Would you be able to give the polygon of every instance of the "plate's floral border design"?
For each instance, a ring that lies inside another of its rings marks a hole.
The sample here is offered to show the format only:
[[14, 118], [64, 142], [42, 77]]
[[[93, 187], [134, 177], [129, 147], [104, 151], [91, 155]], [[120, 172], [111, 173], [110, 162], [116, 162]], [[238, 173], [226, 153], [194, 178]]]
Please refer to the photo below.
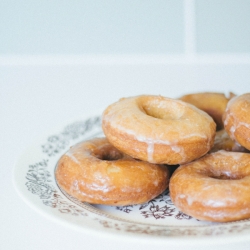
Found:
[[[54, 208], [57, 208], [59, 212], [64, 213], [70, 214], [76, 216], [82, 215], [87, 216], [87, 213], [82, 209], [68, 201], [61, 195], [53, 185], [51, 185], [52, 180], [50, 179], [54, 178], [48, 169], [49, 159], [44, 159], [39, 162], [29, 165], [29, 168], [26, 177], [27, 180], [26, 185], [29, 191], [38, 196], [42, 201], [44, 205]], [[101, 116], [95, 116], [83, 121], [76, 122], [66, 126], [60, 134], [49, 136], [46, 143], [41, 146], [42, 150], [48, 157], [52, 157], [60, 153], [64, 150], [69, 146], [71, 141], [78, 139], [83, 136], [87, 133], [92, 131], [96, 128], [100, 128], [101, 124]]]
[[[69, 196], [64, 194], [52, 185], [54, 179], [54, 174], [48, 169], [50, 158], [57, 155], [67, 148], [73, 140], [90, 137], [101, 134], [101, 120], [100, 115], [87, 120], [73, 123], [68, 126], [59, 134], [48, 137], [47, 142], [41, 145], [42, 151], [47, 157], [33, 164], [29, 165], [26, 175], [26, 187], [32, 194], [36, 195], [41, 199], [43, 204], [52, 208], [56, 208], [61, 213], [76, 216], [82, 216], [91, 218], [96, 221], [103, 227], [121, 232], [133, 233], [160, 237], [191, 236], [212, 236], [246, 232], [250, 232], [250, 220], [229, 223], [192, 226], [185, 226], [153, 225], [145, 223], [137, 223], [114, 217], [104, 213], [85, 203], [82, 203]], [[188, 221], [191, 217], [177, 210], [174, 206], [167, 191], [149, 202], [136, 207], [141, 211], [141, 215], [146, 219], [148, 218], [163, 219], [169, 216], [173, 216], [179, 220], [184, 219]], [[134, 208], [133, 206], [116, 207], [117, 209], [129, 214]], [[157, 202], [165, 204], [160, 207]]]
[[202, 237], [221, 236], [229, 234], [236, 234], [250, 231], [250, 223], [245, 222], [218, 224], [220, 225], [202, 226], [171, 226], [165, 225], [167, 226], [151, 225], [142, 225], [138, 223], [118, 223], [114, 221], [108, 221], [104, 219], [99, 219], [99, 223], [104, 227], [110, 229], [114, 229], [120, 231], [124, 231], [130, 233], [137, 234], [141, 234], [150, 236], [165, 237], [188, 237], [193, 236], [198, 237]]
[[161, 219], [165, 219], [166, 217], [173, 216], [177, 219], [180, 220], [184, 220], [182, 219], [188, 220], [192, 219], [192, 217], [185, 214], [177, 209], [172, 202], [170, 197], [169, 194], [169, 190], [167, 190], [161, 194], [157, 197], [153, 199], [146, 203], [139, 205], [118, 206], [117, 205], [116, 209], [124, 212], [127, 213], [133, 212], [131, 211], [136, 210], [140, 210], [140, 214], [145, 218], [155, 218], [156, 220]]
[[85, 121], [81, 121], [73, 123], [65, 127], [63, 131], [60, 134], [56, 135], [49, 136], [46, 143], [42, 145], [42, 149], [43, 153], [47, 154], [49, 157], [54, 156], [66, 149], [67, 147], [70, 143], [70, 141], [75, 140], [82, 136], [86, 135], [86, 133], [90, 132], [95, 128], [100, 128], [101, 126], [101, 118], [100, 116], [96, 116], [88, 119]]
[[54, 186], [50, 184], [53, 181], [51, 180], [52, 176], [48, 169], [47, 170], [49, 160], [45, 159], [41, 161], [31, 165], [29, 165], [29, 169], [26, 176], [27, 181], [26, 184], [27, 187], [30, 192], [38, 196], [42, 200], [43, 204], [49, 206], [53, 208], [57, 208], [61, 213], [69, 213], [76, 216], [81, 215], [85, 215], [84, 210], [66, 201], [58, 192]]

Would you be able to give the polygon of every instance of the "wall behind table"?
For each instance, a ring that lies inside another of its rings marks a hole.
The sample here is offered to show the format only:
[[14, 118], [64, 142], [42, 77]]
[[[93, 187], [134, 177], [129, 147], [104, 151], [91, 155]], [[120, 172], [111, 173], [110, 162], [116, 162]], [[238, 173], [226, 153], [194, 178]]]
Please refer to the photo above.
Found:
[[28, 0], [21, 1], [7, 0], [1, 0], [0, 5], [0, 55], [69, 55], [116, 54], [142, 54], [185, 55], [190, 54], [194, 55], [201, 54], [250, 53], [250, 0], [245, 0], [137, 0], [118, 1], [114, 0], [82, 0], [63, 1], [55, 0], [36, 1]]
[[[115, 99], [123, 94], [122, 89], [126, 89], [126, 95], [145, 93], [150, 93], [176, 96], [177, 88], [180, 94], [196, 90], [233, 91], [237, 93], [248, 92], [250, 84], [250, 0], [129, 0], [125, 1], [109, 0], [77, 0], [67, 1], [51, 0], [38, 1], [26, 0], [22, 1], [2, 0], [0, 4], [0, 87], [6, 83], [11, 84], [14, 89], [24, 84], [47, 86], [62, 86], [66, 88], [72, 85], [78, 85], [74, 92], [80, 98], [81, 93], [80, 88], [86, 88], [103, 85], [108, 86], [113, 84], [117, 88], [115, 94], [110, 96]], [[97, 88], [98, 92], [104, 93], [110, 90]], [[92, 73], [88, 71], [89, 65], [97, 65], [91, 68]], [[124, 86], [130, 87], [129, 92]]]

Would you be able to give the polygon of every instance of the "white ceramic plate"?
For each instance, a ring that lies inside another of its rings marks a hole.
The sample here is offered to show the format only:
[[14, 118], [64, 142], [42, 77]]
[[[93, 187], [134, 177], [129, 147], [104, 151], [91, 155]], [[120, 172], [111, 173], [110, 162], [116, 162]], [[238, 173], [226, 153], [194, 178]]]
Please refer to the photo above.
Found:
[[58, 187], [54, 176], [54, 172], [57, 162], [61, 155], [67, 151], [70, 146], [82, 140], [98, 136], [102, 136], [101, 123], [99, 114], [98, 115], [57, 128], [39, 139], [30, 147], [26, 151], [15, 166], [14, 175], [14, 181], [16, 189], [23, 199], [36, 210], [46, 216], [69, 227], [86, 232], [96, 233], [100, 236], [106, 236], [119, 237], [122, 239], [136, 240], [137, 244], [142, 239], [144, 243], [148, 241], [161, 244], [169, 245], [178, 242], [178, 244], [202, 244], [206, 245], [227, 242], [243, 241], [250, 240], [250, 220], [241, 221], [230, 223], [211, 223], [199, 221], [184, 214], [173, 205], [167, 191], [155, 199], [147, 203], [142, 205], [119, 207], [101, 206], [91, 205], [87, 203], [81, 203], [63, 192]]

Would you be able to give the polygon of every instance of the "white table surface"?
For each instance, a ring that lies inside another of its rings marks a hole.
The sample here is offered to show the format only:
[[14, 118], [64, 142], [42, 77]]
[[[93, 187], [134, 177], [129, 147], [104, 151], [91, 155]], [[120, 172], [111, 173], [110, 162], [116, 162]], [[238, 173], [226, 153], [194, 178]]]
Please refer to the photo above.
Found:
[[[1, 168], [0, 183], [1, 210], [0, 221], [0, 249], [14, 250], [19, 249], [31, 250], [50, 249], [56, 250], [77, 249], [146, 249], [151, 249], [155, 248], [154, 244], [143, 244], [137, 245], [132, 241], [124, 241], [114, 238], [108, 239], [92, 234], [85, 234], [60, 225], [42, 216], [27, 205], [18, 195], [14, 188], [12, 175], [15, 164], [24, 150], [34, 139], [58, 124], [63, 124], [88, 115], [97, 110], [103, 110], [106, 106], [122, 97], [143, 94], [158, 94], [170, 97], [177, 97], [185, 93], [204, 91], [234, 92], [238, 94], [250, 91], [250, 64], [245, 62], [239, 63], [188, 63], [165, 61], [140, 61], [127, 60], [121, 62], [114, 60], [108, 61], [95, 59], [73, 62], [58, 62], [33, 63], [28, 61], [23, 64], [19, 62], [14, 64], [1, 62], [0, 67], [0, 131], [1, 151], [0, 164]], [[213, 249], [250, 249], [250, 241], [241, 241], [229, 244], [225, 242], [221, 245], [213, 246]], [[167, 249], [167, 246], [156, 246], [161, 249]], [[179, 249], [177, 241], [173, 249]], [[194, 245], [185, 249], [196, 249]], [[202, 250], [210, 247], [203, 246]]]

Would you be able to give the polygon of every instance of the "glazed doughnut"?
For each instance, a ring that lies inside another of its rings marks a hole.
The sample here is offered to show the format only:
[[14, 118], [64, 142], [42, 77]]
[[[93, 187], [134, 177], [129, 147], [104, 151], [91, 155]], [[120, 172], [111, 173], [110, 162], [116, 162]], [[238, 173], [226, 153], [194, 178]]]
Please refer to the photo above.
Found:
[[234, 97], [234, 98], [229, 101], [225, 112], [223, 116], [224, 125], [225, 129], [231, 138], [236, 141], [241, 145], [249, 150], [250, 150], [250, 97], [250, 93], [247, 93], [242, 95]]
[[169, 186], [171, 198], [176, 207], [188, 215], [192, 216], [197, 219], [218, 222], [224, 222], [233, 221], [250, 218], [250, 154], [237, 152], [229, 152], [222, 150], [205, 156], [191, 163], [179, 167], [172, 175]]
[[223, 128], [224, 127], [222, 119], [222, 116], [225, 111], [228, 102], [231, 98], [235, 96], [233, 93], [230, 93], [228, 98], [223, 93], [210, 92], [204, 92], [200, 93], [197, 93], [185, 95], [180, 98], [179, 99], [186, 102], [191, 104], [204, 111], [210, 115], [214, 120], [217, 125], [217, 130], [219, 130]]
[[121, 151], [135, 158], [153, 163], [174, 165], [189, 162], [206, 154], [212, 147], [215, 135], [216, 125], [213, 120], [209, 115], [192, 105], [181, 101], [160, 96], [145, 95], [131, 97], [121, 99], [117, 102], [110, 105], [103, 113], [102, 122], [102, 126], [104, 133], [111, 144], [112, 144]]
[[151, 164], [146, 162], [136, 160], [120, 152], [109, 143], [106, 138], [96, 138], [91, 140], [79, 143], [69, 149], [60, 159], [57, 166], [55, 174], [59, 187], [67, 193], [79, 200], [95, 204], [116, 205], [127, 205], [144, 203], [154, 198], [161, 193], [168, 187], [169, 179], [169, 171], [167, 166]]
[[215, 152], [221, 150], [236, 152], [249, 152], [248, 150], [239, 144], [235, 141], [231, 139], [225, 129], [223, 129], [218, 131], [217, 130], [214, 141], [214, 145], [211, 150], [210, 152]]

